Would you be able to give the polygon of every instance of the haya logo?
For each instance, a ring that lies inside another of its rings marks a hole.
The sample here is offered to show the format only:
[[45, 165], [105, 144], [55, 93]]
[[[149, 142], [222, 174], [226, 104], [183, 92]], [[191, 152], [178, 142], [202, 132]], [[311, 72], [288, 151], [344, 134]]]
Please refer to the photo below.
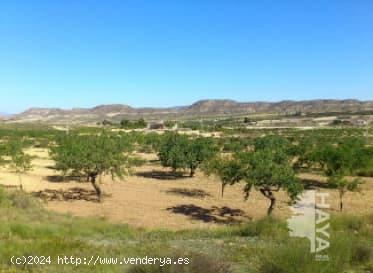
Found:
[[328, 261], [329, 259], [327, 251], [330, 246], [329, 239], [330, 235], [328, 230], [330, 226], [329, 222], [330, 214], [324, 211], [330, 207], [326, 200], [330, 195], [327, 193], [319, 193], [314, 190], [308, 190], [303, 193], [301, 197], [291, 208], [293, 212], [293, 216], [287, 220], [290, 231], [290, 237], [300, 237], [307, 238], [310, 242], [310, 252], [315, 254], [316, 260], [323, 261]]

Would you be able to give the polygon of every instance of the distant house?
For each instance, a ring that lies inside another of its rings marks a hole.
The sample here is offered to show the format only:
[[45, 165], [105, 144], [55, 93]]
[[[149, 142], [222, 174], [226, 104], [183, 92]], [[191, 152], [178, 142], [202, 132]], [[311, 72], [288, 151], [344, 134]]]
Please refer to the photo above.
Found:
[[358, 119], [356, 120], [351, 120], [351, 122], [355, 125], [359, 126], [363, 126], [368, 124], [368, 121], [366, 120]]
[[164, 130], [166, 127], [163, 121], [158, 121], [160, 122], [149, 122], [148, 125], [147, 129], [150, 130]]

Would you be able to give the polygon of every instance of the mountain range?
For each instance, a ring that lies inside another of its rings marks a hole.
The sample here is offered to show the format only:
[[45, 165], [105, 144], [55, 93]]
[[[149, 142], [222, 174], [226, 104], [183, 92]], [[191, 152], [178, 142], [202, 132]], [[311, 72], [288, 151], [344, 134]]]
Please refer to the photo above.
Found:
[[0, 121], [1, 119], [5, 119], [5, 118], [10, 116], [10, 115], [4, 112], [0, 112]]
[[17, 114], [4, 118], [9, 122], [37, 122], [60, 123], [72, 122], [73, 123], [91, 123], [104, 120], [104, 119], [116, 121], [123, 119], [134, 119], [143, 118], [147, 120], [186, 118], [209, 116], [214, 116], [256, 114], [263, 114], [267, 113], [280, 114], [289, 114], [297, 112], [308, 113], [317, 113], [334, 112], [347, 113], [373, 110], [373, 101], [362, 101], [350, 99], [344, 100], [317, 100], [297, 101], [263, 102], [239, 102], [231, 100], [202, 100], [188, 106], [160, 108], [134, 108], [130, 106], [122, 104], [101, 105], [91, 108], [75, 108], [71, 109], [49, 108], [31, 108], [19, 114]]

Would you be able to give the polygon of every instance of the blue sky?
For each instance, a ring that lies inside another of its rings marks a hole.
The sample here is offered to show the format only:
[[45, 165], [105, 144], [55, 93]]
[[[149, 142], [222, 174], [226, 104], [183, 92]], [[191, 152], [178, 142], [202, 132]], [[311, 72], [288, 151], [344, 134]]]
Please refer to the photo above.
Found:
[[0, 112], [15, 113], [32, 106], [51, 107], [87, 107], [107, 103], [121, 103], [136, 106], [158, 106], [185, 105], [200, 99], [213, 98], [227, 98], [243, 101], [276, 101], [285, 99], [342, 98], [373, 99], [373, 0], [314, 0], [310, 1], [224, 0], [132, 0], [110, 0], [18, 1], [0, 1]]

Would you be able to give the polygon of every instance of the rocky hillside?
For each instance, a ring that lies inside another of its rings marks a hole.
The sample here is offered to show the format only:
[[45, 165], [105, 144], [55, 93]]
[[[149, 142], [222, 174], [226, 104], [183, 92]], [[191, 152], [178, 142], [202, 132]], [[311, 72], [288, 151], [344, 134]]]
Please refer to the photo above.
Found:
[[230, 100], [201, 100], [189, 106], [164, 108], [134, 108], [130, 106], [121, 104], [109, 105], [102, 105], [91, 108], [75, 108], [70, 110], [55, 108], [32, 108], [22, 113], [7, 118], [8, 122], [38, 122], [61, 123], [69, 122], [78, 123], [92, 123], [106, 119], [111, 120], [119, 120], [124, 118], [133, 119], [144, 118], [148, 120], [181, 118], [184, 117], [221, 115], [244, 114], [276, 113], [281, 114], [287, 114], [297, 112], [307, 113], [336, 112], [347, 113], [345, 112], [373, 111], [373, 101], [343, 100], [321, 100], [299, 101], [284, 101], [272, 103], [266, 102], [248, 102], [243, 103]]

